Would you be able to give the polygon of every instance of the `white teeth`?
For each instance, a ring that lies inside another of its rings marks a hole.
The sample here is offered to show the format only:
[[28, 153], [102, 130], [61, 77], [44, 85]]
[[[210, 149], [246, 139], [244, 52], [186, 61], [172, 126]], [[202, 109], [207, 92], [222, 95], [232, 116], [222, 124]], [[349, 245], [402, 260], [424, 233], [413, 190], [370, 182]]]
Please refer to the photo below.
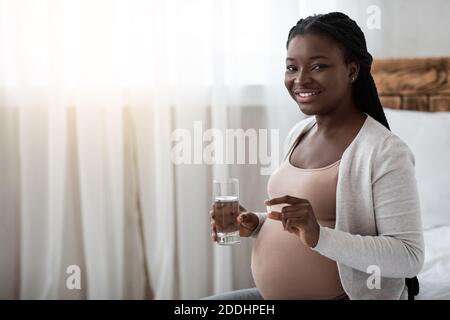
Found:
[[295, 94], [298, 95], [301, 97], [306, 97], [316, 95], [320, 93], [321, 92], [316, 91], [318, 92], [310, 92], [306, 93], [298, 92]]

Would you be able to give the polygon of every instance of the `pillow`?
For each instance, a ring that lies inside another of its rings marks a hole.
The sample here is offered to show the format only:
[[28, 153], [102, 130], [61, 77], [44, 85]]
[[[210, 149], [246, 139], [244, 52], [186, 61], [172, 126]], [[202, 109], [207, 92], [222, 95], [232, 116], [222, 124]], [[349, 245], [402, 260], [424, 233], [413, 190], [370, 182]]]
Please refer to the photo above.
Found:
[[415, 157], [415, 166], [419, 195], [423, 225], [424, 229], [430, 229], [439, 226], [450, 226], [450, 112], [427, 112], [386, 109], [384, 111], [392, 132], [400, 138], [409, 146]]

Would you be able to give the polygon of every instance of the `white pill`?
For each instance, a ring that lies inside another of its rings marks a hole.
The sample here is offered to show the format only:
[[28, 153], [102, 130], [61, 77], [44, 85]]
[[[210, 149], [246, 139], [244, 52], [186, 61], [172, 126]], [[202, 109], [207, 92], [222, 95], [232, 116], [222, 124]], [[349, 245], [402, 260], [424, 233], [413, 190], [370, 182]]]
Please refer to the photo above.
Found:
[[266, 206], [266, 212], [269, 213], [271, 212], [271, 206], [267, 205]]

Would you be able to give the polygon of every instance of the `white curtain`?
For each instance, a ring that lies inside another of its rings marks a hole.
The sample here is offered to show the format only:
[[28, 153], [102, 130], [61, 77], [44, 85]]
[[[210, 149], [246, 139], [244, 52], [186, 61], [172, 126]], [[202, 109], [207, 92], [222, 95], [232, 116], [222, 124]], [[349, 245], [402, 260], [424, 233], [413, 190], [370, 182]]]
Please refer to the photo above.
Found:
[[[285, 91], [283, 83], [286, 38], [290, 28], [307, 11], [305, 1], [247, 0], [183, 0], [0, 0], [0, 267], [0, 297], [14, 299], [194, 299], [230, 290], [254, 286], [250, 270], [251, 239], [244, 239], [240, 246], [221, 248], [211, 242], [208, 213], [211, 202], [211, 182], [214, 177], [229, 176], [240, 178], [241, 202], [248, 210], [263, 211], [268, 175], [260, 173], [262, 168], [272, 170], [282, 158], [281, 142], [291, 126], [303, 116]], [[269, 163], [245, 164], [175, 164], [172, 160], [173, 134], [176, 129], [186, 129], [201, 147], [208, 143], [194, 137], [194, 126], [200, 122], [203, 130], [210, 128], [275, 129], [278, 135], [268, 146]], [[68, 289], [66, 281], [72, 275], [65, 272], [70, 265], [80, 266], [81, 274], [81, 289]], [[322, 11], [336, 10], [336, 1], [328, 1]]]

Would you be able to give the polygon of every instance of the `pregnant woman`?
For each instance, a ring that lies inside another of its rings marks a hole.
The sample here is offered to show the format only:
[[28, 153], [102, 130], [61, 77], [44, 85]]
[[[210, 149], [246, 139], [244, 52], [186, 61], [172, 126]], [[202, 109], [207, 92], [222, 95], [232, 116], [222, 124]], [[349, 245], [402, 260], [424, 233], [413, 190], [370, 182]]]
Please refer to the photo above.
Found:
[[[372, 56], [367, 52], [364, 34], [354, 21], [342, 13], [335, 12], [327, 14], [310, 16], [297, 22], [288, 34], [285, 79], [285, 86], [303, 113], [310, 116], [293, 127], [287, 138], [286, 158], [269, 180], [267, 188], [270, 199], [265, 202], [271, 209], [269, 214], [249, 212], [242, 206], [239, 218], [241, 236], [255, 238], [251, 261], [252, 272], [256, 287], [208, 297], [204, 299], [408, 299], [408, 289], [404, 279], [416, 277], [423, 265], [424, 246], [413, 154], [403, 141], [391, 132], [383, 111], [371, 73]], [[214, 214], [216, 207], [211, 207], [212, 240], [216, 241]]]

